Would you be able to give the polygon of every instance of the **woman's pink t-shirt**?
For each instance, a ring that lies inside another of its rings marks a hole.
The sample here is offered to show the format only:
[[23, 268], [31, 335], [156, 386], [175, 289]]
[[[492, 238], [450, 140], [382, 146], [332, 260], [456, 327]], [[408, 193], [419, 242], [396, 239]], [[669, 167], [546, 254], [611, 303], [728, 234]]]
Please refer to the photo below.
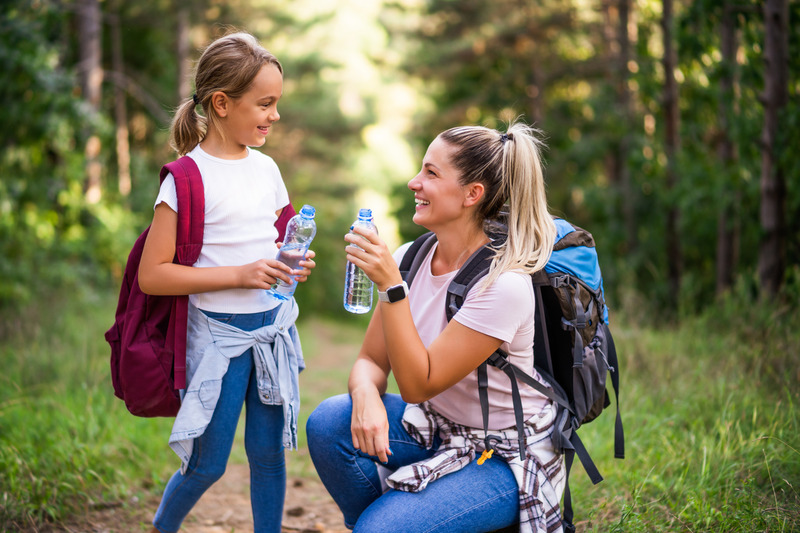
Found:
[[[491, 286], [481, 292], [482, 283], [478, 282], [468, 294], [463, 305], [453, 318], [468, 328], [503, 341], [500, 348], [508, 354], [510, 362], [541, 381], [540, 377], [533, 369], [534, 313], [534, 293], [529, 274], [506, 271]], [[437, 277], [431, 273], [431, 259], [438, 245], [434, 245], [421, 265], [410, 288], [409, 301], [414, 322], [421, 339], [427, 348], [447, 325], [445, 306], [447, 289], [457, 270]], [[477, 371], [473, 371], [457, 383], [428, 401], [434, 409], [456, 423], [482, 429], [483, 424], [478, 392]], [[489, 430], [499, 430], [516, 426], [509, 377], [499, 369], [488, 366]], [[540, 412], [548, 403], [548, 399], [534, 389], [521, 383], [519, 389], [526, 417]], [[394, 254], [398, 264], [409, 246], [404, 245]]]

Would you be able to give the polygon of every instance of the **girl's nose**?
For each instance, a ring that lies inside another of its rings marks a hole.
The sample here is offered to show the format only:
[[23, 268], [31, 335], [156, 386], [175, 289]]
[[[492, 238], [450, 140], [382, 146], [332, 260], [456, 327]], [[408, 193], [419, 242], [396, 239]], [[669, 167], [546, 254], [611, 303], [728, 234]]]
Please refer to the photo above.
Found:
[[408, 182], [408, 188], [413, 191], [418, 190], [419, 188], [419, 180], [417, 179], [419, 175], [417, 175]]

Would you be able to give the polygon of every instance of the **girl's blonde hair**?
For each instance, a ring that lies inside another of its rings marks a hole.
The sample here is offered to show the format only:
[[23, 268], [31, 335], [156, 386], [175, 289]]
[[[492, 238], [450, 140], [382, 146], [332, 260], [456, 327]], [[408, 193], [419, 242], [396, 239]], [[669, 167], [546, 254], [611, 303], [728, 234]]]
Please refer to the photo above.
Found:
[[[277, 58], [261, 46], [255, 37], [245, 31], [229, 34], [214, 41], [203, 52], [198, 62], [195, 77], [195, 95], [182, 102], [175, 113], [170, 129], [170, 145], [181, 157], [189, 152], [204, 139], [209, 127], [213, 127], [224, 137], [223, 131], [220, 127], [220, 118], [215, 112], [211, 103], [211, 96], [219, 90], [233, 99], [241, 97], [249, 88], [252, 82], [263, 66], [270, 64], [275, 65], [283, 75], [283, 67]], [[202, 106], [205, 117], [196, 112], [196, 105]]]
[[501, 273], [512, 270], [519, 270], [530, 273], [543, 269], [550, 257], [556, 236], [556, 228], [548, 209], [545, 189], [541, 151], [543, 144], [534, 128], [515, 121], [510, 125], [505, 133], [479, 126], [467, 126], [451, 128], [440, 134], [440, 138], [455, 147], [452, 162], [461, 173], [460, 184], [465, 185], [477, 182], [485, 186], [484, 196], [476, 212], [479, 223], [488, 228], [493, 223], [501, 223], [507, 227], [507, 239], [495, 243], [496, 252], [484, 286], [491, 284]]

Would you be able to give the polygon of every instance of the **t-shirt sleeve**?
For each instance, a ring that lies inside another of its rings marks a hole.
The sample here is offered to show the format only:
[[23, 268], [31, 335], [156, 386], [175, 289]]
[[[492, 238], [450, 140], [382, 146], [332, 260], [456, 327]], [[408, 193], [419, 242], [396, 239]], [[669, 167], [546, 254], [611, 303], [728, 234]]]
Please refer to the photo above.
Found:
[[399, 266], [403, 258], [410, 247], [414, 241], [411, 241], [404, 244], [397, 248], [395, 252], [393, 253], [393, 257]]
[[166, 203], [173, 211], [178, 212], [178, 204], [174, 176], [169, 172], [162, 183], [154, 205], [154, 209], [162, 202]]
[[528, 275], [512, 272], [502, 273], [491, 286], [481, 292], [482, 285], [480, 281], [471, 289], [463, 305], [453, 318], [461, 324], [471, 329], [506, 342], [511, 342], [516, 335], [531, 327], [534, 308], [534, 301], [530, 279]]

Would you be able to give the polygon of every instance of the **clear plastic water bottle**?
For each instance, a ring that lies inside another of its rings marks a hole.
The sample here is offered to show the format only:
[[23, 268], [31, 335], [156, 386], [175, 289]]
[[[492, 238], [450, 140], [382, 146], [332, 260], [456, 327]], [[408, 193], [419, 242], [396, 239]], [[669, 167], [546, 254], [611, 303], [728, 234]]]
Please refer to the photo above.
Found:
[[[292, 217], [287, 224], [284, 242], [275, 259], [294, 269], [300, 268], [299, 263], [305, 256], [316, 233], [315, 214], [315, 208], [309, 205], [304, 205], [298, 214]], [[290, 276], [292, 283], [288, 284], [281, 279], [267, 292], [281, 300], [288, 300], [293, 296], [298, 284], [295, 276]]]
[[[344, 292], [344, 308], [348, 311], [355, 314], [363, 314], [369, 312], [372, 306], [373, 288], [373, 283], [363, 270], [348, 261], [346, 266], [346, 270]], [[353, 224], [354, 227], [358, 226], [368, 228], [373, 230], [377, 230], [373, 220], [371, 209], [360, 209], [357, 220]], [[348, 246], [358, 246], [352, 243]]]

